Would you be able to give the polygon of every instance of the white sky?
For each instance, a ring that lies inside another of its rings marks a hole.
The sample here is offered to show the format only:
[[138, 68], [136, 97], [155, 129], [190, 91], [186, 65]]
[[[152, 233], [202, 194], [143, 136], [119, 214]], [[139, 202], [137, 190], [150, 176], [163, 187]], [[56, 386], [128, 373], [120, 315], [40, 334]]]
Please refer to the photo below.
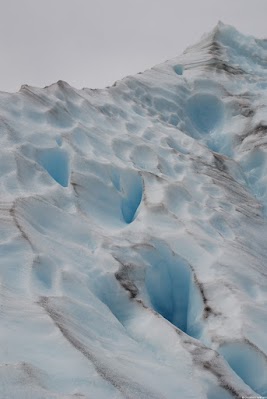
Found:
[[0, 0], [0, 91], [17, 91], [23, 83], [42, 87], [61, 79], [78, 88], [87, 87], [95, 88], [104, 87], [125, 76], [137, 73], [178, 55], [188, 46], [195, 43], [204, 33], [210, 31], [220, 19], [225, 23], [233, 25], [242, 32], [259, 37], [267, 37], [267, 0], [99, 0]]

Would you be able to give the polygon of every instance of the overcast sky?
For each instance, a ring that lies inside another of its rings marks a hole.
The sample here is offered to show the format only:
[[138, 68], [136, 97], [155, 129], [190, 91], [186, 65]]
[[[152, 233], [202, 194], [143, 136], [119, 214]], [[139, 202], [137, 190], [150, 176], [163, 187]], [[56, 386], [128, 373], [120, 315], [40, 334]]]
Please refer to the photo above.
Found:
[[260, 37], [267, 37], [267, 0], [98, 0], [0, 0], [0, 91], [17, 91], [23, 83], [42, 87], [61, 79], [78, 88], [87, 87], [95, 88], [104, 87], [125, 76], [139, 72], [180, 54], [185, 48], [198, 40], [204, 32], [208, 32], [221, 20], [225, 23], [233, 25], [242, 32]]

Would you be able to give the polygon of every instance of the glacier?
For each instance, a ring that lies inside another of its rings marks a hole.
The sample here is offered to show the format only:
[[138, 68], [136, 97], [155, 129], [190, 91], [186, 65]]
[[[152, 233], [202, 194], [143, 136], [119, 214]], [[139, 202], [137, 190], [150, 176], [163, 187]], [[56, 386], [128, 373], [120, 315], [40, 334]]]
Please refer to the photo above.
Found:
[[42, 89], [23, 85], [18, 93], [0, 93], [0, 125], [1, 249], [0, 395], [0, 399], [65, 399], [75, 398], [98, 399], [223, 399], [267, 396], [267, 60], [267, 40], [243, 35], [233, 28], [220, 22], [212, 31], [178, 57], [137, 75], [126, 78], [105, 89], [76, 89], [61, 81]]

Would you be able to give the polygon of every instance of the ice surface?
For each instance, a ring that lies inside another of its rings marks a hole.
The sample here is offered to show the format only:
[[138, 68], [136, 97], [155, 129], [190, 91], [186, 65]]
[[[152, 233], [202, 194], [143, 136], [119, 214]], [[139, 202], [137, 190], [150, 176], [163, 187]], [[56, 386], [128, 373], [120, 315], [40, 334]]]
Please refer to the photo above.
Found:
[[17, 94], [0, 93], [0, 119], [1, 139], [0, 176], [1, 198], [0, 249], [1, 253], [0, 294], [0, 399], [76, 398], [97, 399], [223, 399], [267, 395], [267, 246], [266, 212], [267, 206], [267, 139], [267, 50], [266, 41], [245, 36], [220, 22], [217, 27], [179, 57], [133, 77], [128, 77], [104, 90], [76, 89], [61, 81], [43, 89], [23, 86]]

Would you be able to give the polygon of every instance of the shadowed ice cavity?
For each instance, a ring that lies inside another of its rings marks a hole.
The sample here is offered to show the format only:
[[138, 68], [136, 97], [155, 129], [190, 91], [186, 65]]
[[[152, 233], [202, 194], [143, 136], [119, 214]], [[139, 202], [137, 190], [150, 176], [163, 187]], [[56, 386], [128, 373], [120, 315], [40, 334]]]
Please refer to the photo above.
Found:
[[226, 343], [220, 347], [219, 352], [227, 361], [231, 367], [242, 380], [256, 392], [263, 397], [267, 397], [267, 363], [266, 359], [262, 353], [255, 347], [248, 343], [244, 342], [235, 342], [231, 343]]
[[135, 219], [137, 210], [142, 200], [143, 190], [143, 185], [141, 175], [133, 173], [123, 179], [122, 194], [121, 211], [125, 222], [128, 224], [132, 223]]
[[182, 258], [173, 252], [162, 243], [157, 243], [157, 247], [145, 248], [140, 250], [140, 253], [148, 265], [146, 269], [145, 284], [150, 301], [153, 308], [166, 319], [180, 329], [193, 337], [198, 338], [201, 333], [201, 317], [204, 307], [200, 292], [195, 282], [195, 278], [189, 264]]
[[[153, 309], [174, 325], [195, 339], [203, 340], [203, 330], [205, 319], [212, 310], [208, 305], [203, 288], [188, 263], [182, 258], [173, 252], [166, 246], [159, 242], [153, 243], [153, 246], [143, 248], [139, 251], [147, 265], [145, 275], [145, 285], [150, 302]], [[256, 392], [263, 396], [267, 396], [267, 361], [262, 353], [248, 343], [244, 342], [238, 343], [228, 343], [224, 344], [220, 347], [219, 352], [225, 359], [236, 374], [249, 386]], [[210, 390], [208, 398], [217, 399], [227, 398], [225, 390], [221, 390], [216, 386], [210, 388]]]
[[179, 75], [183, 75], [183, 66], [179, 64], [178, 64], [173, 67], [173, 68], [176, 74]]
[[[137, 297], [175, 326], [190, 335], [197, 338], [201, 335], [202, 329], [202, 318], [204, 306], [200, 290], [197, 284], [195, 276], [186, 260], [171, 251], [166, 244], [158, 240], [153, 240], [153, 242], [145, 245], [136, 246], [125, 252], [123, 258], [116, 254], [115, 259], [119, 259], [120, 267], [116, 273], [116, 278], [124, 289], [128, 292], [129, 298], [133, 299]], [[103, 298], [103, 282], [100, 283], [100, 289], [97, 294], [123, 324], [127, 323], [129, 308], [125, 301], [118, 298], [117, 288], [113, 286], [113, 283], [105, 284], [105, 298]], [[127, 307], [127, 312], [121, 310]]]
[[[203, 341], [203, 331], [205, 319], [212, 310], [207, 304], [207, 300], [201, 284], [187, 261], [175, 253], [164, 243], [158, 240], [132, 248], [129, 253], [125, 252], [123, 259], [119, 259], [120, 267], [116, 274], [116, 279], [125, 291], [118, 290], [115, 280], [107, 276], [101, 278], [94, 286], [94, 292], [102, 302], [106, 304], [111, 311], [127, 330], [128, 321], [136, 310], [129, 299], [141, 299], [145, 305], [150, 307], [175, 326], [193, 338]], [[266, 360], [260, 352], [246, 341], [238, 343], [224, 343], [218, 350], [228, 363], [232, 369], [242, 380], [256, 392], [263, 396], [267, 394]], [[233, 397], [231, 391], [227, 392], [224, 388], [208, 382], [207, 399], [227, 399]], [[138, 260], [135, 266], [134, 260]], [[128, 301], [125, 296], [127, 292]]]
[[125, 169], [120, 169], [113, 167], [110, 171], [110, 177], [113, 185], [113, 189], [115, 188], [117, 194], [120, 201], [120, 209], [122, 217], [125, 223], [128, 224], [132, 223], [135, 219], [137, 215], [137, 211], [142, 200], [143, 192], [143, 180], [140, 174], [136, 171]]
[[41, 150], [38, 154], [38, 161], [41, 166], [46, 170], [53, 179], [63, 187], [67, 187], [69, 182], [69, 157], [66, 151], [56, 148], [52, 148], [46, 149]]
[[208, 93], [199, 93], [190, 97], [187, 102], [186, 106], [186, 110], [191, 122], [196, 129], [201, 133], [209, 133], [216, 129], [221, 123], [223, 118], [224, 113], [224, 109], [222, 101], [216, 96]]
[[143, 180], [141, 175], [136, 171], [129, 169], [123, 169], [107, 165], [100, 165], [98, 168], [92, 163], [87, 165], [89, 174], [77, 174], [73, 173], [72, 178], [72, 183], [75, 184], [75, 190], [78, 195], [80, 209], [87, 215], [103, 226], [107, 226], [113, 228], [122, 227], [126, 224], [132, 223], [135, 219], [142, 200], [143, 190]]

